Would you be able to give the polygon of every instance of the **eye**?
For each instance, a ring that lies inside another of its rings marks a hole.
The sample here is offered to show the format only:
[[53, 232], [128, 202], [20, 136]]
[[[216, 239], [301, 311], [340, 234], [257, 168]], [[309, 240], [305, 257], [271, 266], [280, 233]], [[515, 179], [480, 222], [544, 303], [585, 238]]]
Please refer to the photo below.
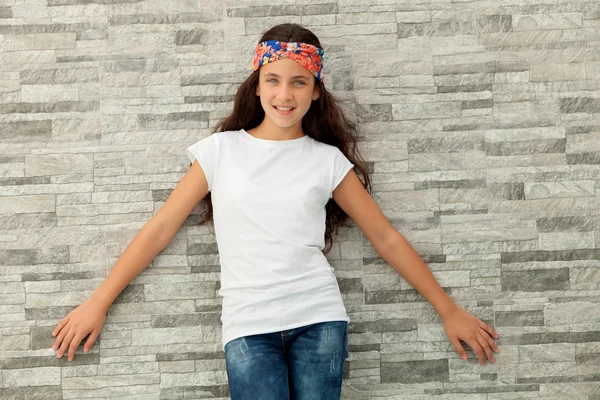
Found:
[[[266, 82], [276, 81], [276, 79], [274, 78], [267, 78]], [[294, 82], [296, 83], [300, 83], [302, 85], [306, 85], [305, 82], [298, 80]]]

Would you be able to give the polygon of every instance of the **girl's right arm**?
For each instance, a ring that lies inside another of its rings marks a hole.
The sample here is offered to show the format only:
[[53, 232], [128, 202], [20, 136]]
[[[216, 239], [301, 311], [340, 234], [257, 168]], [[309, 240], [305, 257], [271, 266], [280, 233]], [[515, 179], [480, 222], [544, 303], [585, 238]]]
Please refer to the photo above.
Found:
[[56, 327], [52, 334], [57, 337], [53, 345], [53, 349], [58, 350], [57, 357], [61, 358], [68, 348], [68, 361], [72, 360], [81, 341], [89, 334], [89, 337], [85, 344], [85, 352], [89, 351], [95, 342], [102, 328], [108, 310], [114, 301], [124, 288], [147, 267], [150, 263], [171, 241], [193, 209], [208, 193], [208, 185], [206, 177], [198, 161], [194, 161], [189, 170], [180, 181], [159, 211], [147, 222], [125, 250], [105, 279], [93, 294], [83, 303], [66, 316]]

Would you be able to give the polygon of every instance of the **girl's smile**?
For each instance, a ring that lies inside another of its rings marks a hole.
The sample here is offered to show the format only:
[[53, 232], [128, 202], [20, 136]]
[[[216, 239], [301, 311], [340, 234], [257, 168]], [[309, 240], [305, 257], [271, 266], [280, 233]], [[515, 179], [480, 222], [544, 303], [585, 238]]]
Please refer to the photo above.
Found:
[[296, 108], [286, 109], [281, 109], [276, 106], [274, 106], [275, 110], [280, 114], [285, 116], [287, 115], [291, 115], [295, 109]]

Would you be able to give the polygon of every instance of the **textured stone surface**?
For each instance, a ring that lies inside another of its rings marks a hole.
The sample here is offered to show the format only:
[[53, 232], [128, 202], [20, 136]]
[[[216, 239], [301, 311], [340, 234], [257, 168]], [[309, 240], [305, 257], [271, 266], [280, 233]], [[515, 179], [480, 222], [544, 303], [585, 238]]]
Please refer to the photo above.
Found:
[[342, 229], [327, 257], [334, 269], [351, 320], [342, 398], [355, 400], [382, 399], [505, 400], [511, 399], [600, 400], [600, 2], [568, 0], [459, 1], [329, 0], [220, 1], [53, 0], [0, 2], [0, 400], [125, 399], [229, 399], [221, 335], [218, 249], [212, 229], [197, 226], [198, 214], [193, 212], [167, 248], [115, 299], [96, 344], [87, 355], [79, 348], [73, 361], [54, 357], [52, 328], [96, 289], [145, 222], [160, 209], [189, 165], [183, 149], [203, 137], [231, 110], [236, 89], [249, 73], [252, 50], [263, 31], [280, 22], [298, 22], [318, 35], [326, 53], [324, 74], [328, 90], [343, 100], [344, 111], [359, 125], [359, 146], [372, 175], [373, 197], [394, 226], [413, 245], [448, 295], [500, 333], [497, 363], [481, 366], [467, 344], [468, 361], [461, 361], [446, 336], [442, 320], [425, 298], [387, 264], [356, 225]]

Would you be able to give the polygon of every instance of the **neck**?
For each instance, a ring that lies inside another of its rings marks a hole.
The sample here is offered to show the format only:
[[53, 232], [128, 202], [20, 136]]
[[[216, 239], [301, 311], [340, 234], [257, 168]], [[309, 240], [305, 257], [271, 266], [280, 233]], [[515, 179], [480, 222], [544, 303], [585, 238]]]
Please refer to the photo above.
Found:
[[301, 120], [295, 125], [288, 127], [282, 127], [275, 124], [266, 117], [257, 127], [247, 131], [251, 135], [261, 139], [272, 140], [290, 140], [300, 138], [306, 135], [302, 132]]

